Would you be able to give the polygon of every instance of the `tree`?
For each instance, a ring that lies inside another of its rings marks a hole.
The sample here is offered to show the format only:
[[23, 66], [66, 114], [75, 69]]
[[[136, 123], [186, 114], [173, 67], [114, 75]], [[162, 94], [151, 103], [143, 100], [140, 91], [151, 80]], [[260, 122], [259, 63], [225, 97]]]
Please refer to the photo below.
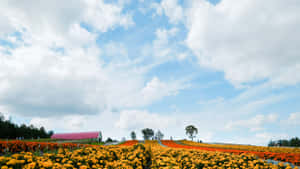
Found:
[[271, 140], [268, 144], [269, 147], [275, 146], [276, 144], [276, 142]]
[[51, 137], [54, 133], [51, 129], [48, 133], [48, 137]]
[[295, 147], [300, 147], [300, 139], [297, 137], [293, 138], [290, 140], [290, 146]]
[[37, 128], [32, 125], [28, 126], [24, 124], [18, 125], [13, 123], [10, 117], [10, 120], [5, 120], [5, 119], [2, 113], [0, 111], [0, 138], [7, 139], [26, 138], [24, 139], [39, 138], [37, 137], [44, 138], [48, 138], [52, 135], [50, 135], [49, 136], [44, 127], [38, 128]]
[[160, 140], [163, 139], [164, 135], [163, 134], [159, 129], [155, 134], [155, 138], [156, 140]]
[[108, 143], [113, 142], [113, 141], [109, 136], [105, 142]]
[[132, 140], [136, 140], [136, 134], [133, 130], [130, 134], [130, 135], [132, 139]]
[[272, 139], [269, 143], [268, 146], [279, 146], [294, 147], [300, 147], [300, 139], [298, 137], [294, 137], [294, 138], [289, 139], [291, 140], [281, 139], [276, 141], [272, 141]]
[[142, 132], [144, 140], [148, 140], [152, 137], [154, 136], [154, 131], [152, 129], [146, 128], [142, 130]]
[[190, 139], [191, 138], [193, 141], [193, 137], [194, 138], [197, 133], [198, 135], [198, 129], [193, 125], [188, 125], [187, 127], [186, 125], [185, 131], [186, 129], [186, 133]]
[[5, 119], [4, 115], [0, 112], [0, 122], [4, 122], [5, 120]]

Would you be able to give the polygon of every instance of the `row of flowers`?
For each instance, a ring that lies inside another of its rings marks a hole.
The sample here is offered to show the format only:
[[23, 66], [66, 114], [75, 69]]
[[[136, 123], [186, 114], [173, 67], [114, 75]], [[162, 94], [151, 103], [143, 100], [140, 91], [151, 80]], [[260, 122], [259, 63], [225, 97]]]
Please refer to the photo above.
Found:
[[156, 147], [161, 147], [161, 145], [157, 142], [159, 141], [153, 140], [145, 140], [145, 146]]
[[[15, 140], [11, 141], [1, 141], [0, 139], [0, 154], [8, 153], [16, 153], [24, 151], [25, 152], [30, 152], [43, 151], [48, 152], [46, 151], [56, 150], [59, 148], [64, 148], [75, 149], [85, 147], [93, 147], [98, 145], [81, 144], [69, 143], [64, 143], [44, 142], [32, 142]], [[125, 142], [118, 145], [119, 146], [131, 146], [139, 143], [138, 142], [137, 140], [133, 140], [131, 141], [125, 141]]]
[[216, 152], [186, 149], [164, 148], [157, 141], [153, 140], [145, 140], [145, 147], [150, 147], [152, 155], [151, 162], [151, 168], [155, 169], [166, 168], [173, 168], [177, 169], [182, 168], [278, 168], [276, 169], [283, 168], [292, 168], [290, 165], [286, 166], [281, 163], [279, 165], [275, 165], [267, 163], [263, 160], [257, 159], [257, 156], [250, 154], [244, 154], [238, 155], [221, 152]]
[[128, 169], [162, 169], [166, 168], [181, 169], [188, 169], [229, 168], [248, 168], [283, 169], [292, 169], [292, 167], [281, 163], [278, 165], [271, 164], [259, 159], [255, 155], [247, 154], [236, 155], [228, 153], [218, 152], [213, 152], [189, 149], [165, 148], [154, 142], [146, 142], [146, 147], [142, 144], [137, 144], [133, 146], [103, 146], [79, 148], [74, 150], [59, 148], [57, 153], [45, 153], [41, 156], [37, 156], [30, 152], [23, 152], [15, 154], [9, 157], [0, 156], [0, 163], [1, 169], [9, 169], [7, 168], [17, 169], [21, 168], [28, 169], [36, 169], [40, 168], [49, 169], [53, 168], [56, 169], [60, 168], [69, 169], [78, 168], [82, 169], [93, 168], [98, 168], [113, 169], [117, 168]]
[[41, 156], [37, 156], [30, 152], [23, 152], [9, 156], [11, 157], [0, 156], [0, 163], [1, 169], [6, 169], [10, 168], [15, 169], [37, 169], [41, 168], [48, 169], [56, 169], [60, 168], [67, 169], [81, 168], [79, 169], [95, 168], [116, 169], [114, 168], [142, 169], [148, 167], [148, 162], [151, 161], [150, 156], [150, 152], [148, 152], [143, 145], [136, 145], [134, 146], [123, 147], [115, 146], [104, 146], [90, 147], [80, 148], [72, 151], [68, 149], [59, 148], [57, 154], [51, 153], [45, 153]]
[[194, 146], [190, 145], [186, 145], [178, 144], [173, 141], [169, 140], [165, 140], [161, 143], [169, 147], [176, 148], [195, 149], [199, 150], [214, 151], [231, 153], [238, 154], [252, 154], [258, 156], [259, 158], [266, 159], [270, 159], [274, 160], [279, 161], [289, 162], [296, 165], [300, 165], [300, 154], [298, 153], [282, 153], [266, 152], [250, 151], [231, 149], [220, 148], [206, 147]]
[[286, 153], [300, 153], [300, 148], [296, 148], [278, 147], [269, 147], [259, 146], [241, 145], [237, 145], [219, 144], [210, 144], [200, 143], [192, 141], [186, 140], [181, 140], [180, 142], [184, 144], [189, 145], [205, 147], [221, 148], [228, 149], [246, 150], [249, 151], [266, 152]]
[[119, 146], [132, 146], [138, 144], [138, 141], [136, 140], [130, 140], [126, 141], [118, 145]]
[[201, 151], [197, 150], [180, 149], [168, 148], [152, 147], [152, 163], [151, 168], [155, 169], [166, 168], [184, 169], [185, 168], [201, 169], [203, 168], [207, 169], [212, 168], [210, 169], [217, 168], [226, 168], [230, 169], [237, 168], [246, 168], [257, 169], [261, 168], [268, 169], [289, 169], [293, 168], [289, 165], [284, 165], [282, 162], [277, 165], [268, 163], [261, 159], [257, 159], [255, 155], [248, 154], [244, 154], [238, 155], [228, 153], [218, 152]]
[[59, 143], [35, 142], [17, 141], [0, 141], [0, 154], [7, 153], [7, 152], [12, 153], [16, 153], [24, 151], [26, 152], [45, 151], [57, 150], [59, 148], [67, 148], [71, 149], [84, 147], [89, 146], [93, 146], [91, 145], [78, 144], [70, 143]]

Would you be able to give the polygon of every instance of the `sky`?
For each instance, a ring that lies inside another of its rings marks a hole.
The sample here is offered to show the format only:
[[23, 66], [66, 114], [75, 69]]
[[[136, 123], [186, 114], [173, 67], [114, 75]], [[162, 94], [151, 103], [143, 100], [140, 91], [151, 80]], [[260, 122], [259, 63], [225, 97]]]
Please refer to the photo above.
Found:
[[32, 0], [23, 1], [11, 0], [0, 0], [0, 111], [7, 118], [18, 124], [32, 124], [38, 127], [43, 126], [48, 130], [52, 130], [56, 133], [67, 132], [102, 131], [104, 138], [110, 137], [115, 139], [130, 138], [130, 131], [136, 131], [138, 139], [142, 139], [141, 129], [150, 128], [163, 133], [166, 139], [172, 138], [177, 139], [187, 138], [184, 127], [191, 124], [198, 128], [197, 139], [207, 142], [218, 142], [265, 145], [271, 140], [286, 139], [300, 135], [300, 47], [300, 0], [294, 0], [159, 0], [46, 0], [42, 1]]

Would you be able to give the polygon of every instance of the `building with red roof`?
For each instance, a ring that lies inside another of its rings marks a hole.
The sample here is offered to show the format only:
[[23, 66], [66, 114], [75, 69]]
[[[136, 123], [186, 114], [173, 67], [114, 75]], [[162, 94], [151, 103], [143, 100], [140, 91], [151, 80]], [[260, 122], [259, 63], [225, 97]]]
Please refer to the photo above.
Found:
[[100, 140], [102, 139], [102, 135], [100, 131], [98, 132], [86, 132], [70, 133], [65, 133], [53, 134], [51, 137], [51, 139], [55, 139], [70, 140], [74, 140], [91, 139]]

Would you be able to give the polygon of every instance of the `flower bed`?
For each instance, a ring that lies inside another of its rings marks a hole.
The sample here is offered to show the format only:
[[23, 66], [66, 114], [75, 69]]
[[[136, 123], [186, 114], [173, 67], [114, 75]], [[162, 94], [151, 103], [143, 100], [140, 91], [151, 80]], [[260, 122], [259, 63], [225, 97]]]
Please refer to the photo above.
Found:
[[117, 145], [120, 146], [132, 146], [139, 143], [138, 142], [137, 140], [130, 140], [123, 142], [124, 143]]
[[29, 169], [36, 169], [43, 168], [48, 169], [52, 168], [57, 169], [63, 168], [68, 169], [78, 168], [82, 169], [93, 168], [104, 168], [108, 169], [121, 168], [136, 168], [140, 169], [148, 167], [147, 161], [149, 161], [149, 153], [146, 152], [145, 148], [140, 146], [130, 147], [123, 148], [114, 146], [99, 146], [97, 147], [88, 147], [79, 149], [72, 151], [66, 149], [60, 148], [57, 154], [50, 153], [46, 153], [41, 156], [36, 156], [29, 152], [24, 152], [7, 157], [0, 156], [0, 163], [1, 169], [6, 169], [11, 168], [16, 169], [20, 168]]
[[155, 147], [159, 146], [157, 147], [161, 147], [161, 146], [158, 142], [157, 140], [145, 140], [145, 144], [144, 142], [145, 146]]
[[132, 146], [101, 146], [80, 148], [72, 151], [68, 149], [59, 148], [57, 153], [45, 153], [41, 156], [37, 156], [30, 152], [23, 152], [12, 155], [8, 157], [6, 156], [0, 156], [0, 163], [1, 169], [18, 169], [22, 168], [27, 169], [36, 169], [40, 168], [49, 169], [57, 169], [61, 168], [70, 169], [78, 168], [83, 169], [97, 168], [114, 169], [160, 169], [165, 168], [182, 169], [187, 168], [192, 169], [225, 168], [253, 168], [276, 169], [291, 169], [291, 166], [280, 164], [277, 165], [271, 164], [259, 159], [255, 155], [249, 154], [245, 154], [237, 155], [228, 153], [204, 151], [192, 149], [172, 148], [163, 148], [155, 143], [151, 142], [151, 146], [146, 146], [139, 144]]
[[197, 146], [185, 145], [178, 144], [173, 141], [169, 140], [165, 140], [161, 143], [169, 147], [177, 148], [194, 149], [210, 151], [215, 151], [231, 153], [237, 154], [241, 154], [245, 153], [249, 154], [253, 154], [263, 159], [272, 159], [278, 161], [289, 162], [296, 165], [300, 165], [300, 154], [298, 153], [282, 153], [266, 152], [248, 151], [239, 150], [231, 149], [218, 148], [204, 147]]
[[75, 144], [71, 143], [55, 143], [37, 142], [18, 141], [0, 141], [0, 154], [7, 153], [7, 152], [11, 153], [15, 153], [24, 151], [28, 152], [41, 151], [56, 150], [61, 147], [62, 148], [78, 148], [83, 147], [90, 146], [92, 145]]
[[284, 153], [300, 153], [300, 148], [295, 148], [277, 147], [269, 147], [259, 146], [243, 145], [239, 145], [221, 144], [214, 144], [200, 143], [192, 141], [185, 140], [181, 140], [180, 142], [186, 145], [198, 146], [202, 147], [219, 148], [229, 149], [244, 150], [249, 151], [266, 152]]

